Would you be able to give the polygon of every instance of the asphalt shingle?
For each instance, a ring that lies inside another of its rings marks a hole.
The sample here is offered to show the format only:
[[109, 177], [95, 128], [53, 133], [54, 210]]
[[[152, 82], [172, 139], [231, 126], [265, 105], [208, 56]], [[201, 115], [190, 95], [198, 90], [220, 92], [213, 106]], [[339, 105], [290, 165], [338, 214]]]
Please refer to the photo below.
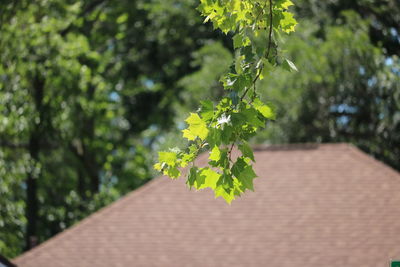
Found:
[[400, 174], [350, 145], [344, 144], [328, 144], [324, 145], [301, 145], [275, 146], [256, 149], [255, 155], [256, 159], [255, 170], [260, 177], [254, 180], [255, 192], [249, 192], [229, 205], [221, 199], [215, 200], [211, 191], [188, 191], [183, 178], [175, 181], [162, 177], [154, 180], [37, 247], [13, 260], [19, 267], [104, 266], [257, 266], [282, 267], [303, 266], [312, 267], [328, 266], [332, 267], [355, 266], [373, 267], [388, 266], [390, 258], [400, 258]]

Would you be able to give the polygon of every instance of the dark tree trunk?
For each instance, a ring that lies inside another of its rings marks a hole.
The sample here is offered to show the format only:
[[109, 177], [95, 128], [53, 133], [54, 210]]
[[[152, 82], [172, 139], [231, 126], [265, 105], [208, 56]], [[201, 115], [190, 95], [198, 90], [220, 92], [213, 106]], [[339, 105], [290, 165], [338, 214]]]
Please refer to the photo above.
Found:
[[[26, 181], [27, 188], [27, 192], [26, 213], [27, 221], [26, 244], [25, 249], [28, 250], [32, 248], [37, 245], [38, 240], [37, 239], [37, 228], [38, 210], [37, 187], [37, 181], [38, 177], [36, 177], [35, 168], [31, 168], [34, 169], [30, 171], [27, 176], [27, 183]], [[38, 143], [38, 139], [36, 136], [32, 136], [30, 142], [29, 150], [31, 158], [34, 164], [37, 162], [39, 149]]]
[[[78, 175], [77, 190], [78, 193], [81, 198], [81, 199], [85, 200], [86, 198], [86, 196], [85, 176], [84, 176], [82, 168], [79, 168], [78, 166], [77, 171]], [[82, 206], [81, 208], [83, 208]]]
[[39, 121], [34, 123], [31, 133], [29, 143], [29, 153], [31, 158], [32, 164], [30, 172], [27, 175], [27, 183], [26, 181], [27, 191], [26, 207], [27, 227], [25, 249], [28, 250], [32, 248], [38, 244], [37, 232], [38, 214], [38, 199], [37, 194], [38, 180], [40, 177], [40, 171], [36, 170], [37, 164], [39, 161], [39, 156], [42, 137], [42, 125], [45, 118], [43, 105], [44, 87], [44, 80], [37, 76], [36, 75], [33, 81], [32, 95], [35, 105], [36, 110], [39, 116]]

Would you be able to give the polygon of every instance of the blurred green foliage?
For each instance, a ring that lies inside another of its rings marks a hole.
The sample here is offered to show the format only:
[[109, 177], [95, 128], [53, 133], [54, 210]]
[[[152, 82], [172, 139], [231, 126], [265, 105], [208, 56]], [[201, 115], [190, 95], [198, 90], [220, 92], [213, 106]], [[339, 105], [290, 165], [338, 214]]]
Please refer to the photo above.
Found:
[[191, 65], [192, 54], [210, 40], [223, 40], [221, 35], [210, 30], [197, 13], [194, 1], [126, 1], [94, 0], [90, 1], [40, 0], [36, 1], [6, 1], [1, 3], [0, 26], [0, 186], [0, 253], [8, 257], [12, 257], [31, 247], [34, 243], [41, 242], [105, 205], [144, 183], [154, 175], [151, 169], [151, 151], [162, 132], [174, 125], [174, 104], [180, 103], [179, 93], [182, 89], [177, 82], [196, 67]]
[[[202, 24], [202, 18], [195, 9], [198, 3], [194, 0], [93, 0], [83, 1], [61, 0], [14, 1], [6, 0], [0, 3], [0, 253], [12, 258], [28, 248], [34, 236], [41, 242], [149, 180], [154, 174], [151, 170], [155, 150], [176, 145], [176, 138], [183, 127], [183, 116], [190, 110], [196, 110], [199, 100], [219, 98], [222, 90], [218, 80], [232, 59], [231, 39], [211, 29], [210, 24]], [[398, 29], [400, 22], [400, 7], [395, 0], [331, 0], [327, 1], [295, 0], [297, 17], [300, 22], [295, 34], [286, 40], [285, 51], [301, 70], [297, 73], [277, 72], [261, 81], [258, 87], [263, 98], [276, 106], [277, 119], [253, 141], [263, 143], [302, 142], [352, 142], [400, 171], [400, 144], [400, 39]]]
[[287, 52], [302, 69], [299, 73], [288, 75], [283, 72], [276, 72], [271, 78], [269, 82], [264, 83], [264, 96], [275, 104], [280, 113], [275, 124], [270, 125], [270, 131], [266, 131], [263, 137], [271, 142], [282, 143], [291, 142], [350, 142], [395, 168], [400, 170], [400, 61], [398, 56], [386, 54], [383, 46], [376, 46], [372, 43], [368, 33], [368, 21], [361, 19], [354, 11], [347, 11], [342, 13], [334, 25], [325, 26], [323, 39], [318, 36], [319, 27], [311, 21], [304, 21], [300, 27], [299, 33], [288, 41]]

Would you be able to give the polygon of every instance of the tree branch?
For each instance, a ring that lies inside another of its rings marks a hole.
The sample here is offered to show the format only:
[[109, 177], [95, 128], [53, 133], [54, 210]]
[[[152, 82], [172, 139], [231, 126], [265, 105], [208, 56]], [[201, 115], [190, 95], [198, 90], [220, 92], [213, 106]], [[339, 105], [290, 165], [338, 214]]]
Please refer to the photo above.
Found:
[[[270, 53], [272, 42], [272, 36], [273, 24], [272, 26], [273, 20], [273, 11], [272, 9], [273, 5], [272, 0], [269, 0], [269, 17], [270, 21], [268, 39], [268, 45], [265, 57], [266, 58], [268, 59]], [[262, 70], [264, 66], [263, 65], [260, 69], [253, 82], [254, 92], [256, 89], [256, 85], [255, 85], [261, 74]], [[250, 85], [245, 91], [241, 98], [240, 97], [240, 101], [243, 101], [244, 98], [248, 92], [251, 87]]]

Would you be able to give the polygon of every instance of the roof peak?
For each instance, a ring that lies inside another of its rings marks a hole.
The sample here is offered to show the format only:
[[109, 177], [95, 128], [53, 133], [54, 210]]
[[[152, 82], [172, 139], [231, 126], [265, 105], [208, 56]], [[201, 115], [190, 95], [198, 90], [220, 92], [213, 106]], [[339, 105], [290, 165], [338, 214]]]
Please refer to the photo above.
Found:
[[262, 151], [289, 150], [311, 150], [325, 148], [342, 148], [340, 149], [347, 148], [354, 148], [353, 144], [347, 143], [296, 143], [293, 143], [289, 144], [266, 144], [254, 145], [253, 147], [255, 151]]

